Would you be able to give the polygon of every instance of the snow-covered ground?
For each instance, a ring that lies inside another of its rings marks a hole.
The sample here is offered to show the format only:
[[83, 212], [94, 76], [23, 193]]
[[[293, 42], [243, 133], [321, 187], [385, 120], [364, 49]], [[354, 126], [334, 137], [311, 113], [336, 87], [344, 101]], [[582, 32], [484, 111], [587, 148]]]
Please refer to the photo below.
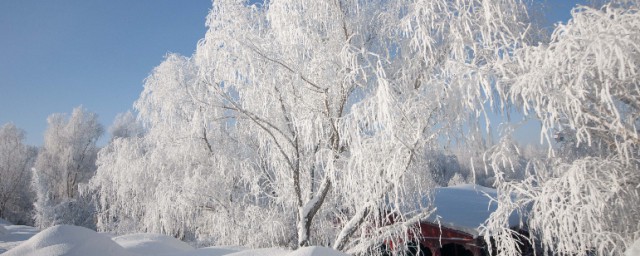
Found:
[[625, 254], [625, 256], [639, 256], [640, 254], [640, 239], [638, 239], [628, 248]]
[[[249, 249], [240, 247], [217, 247], [195, 248], [179, 240], [169, 236], [157, 234], [135, 234], [112, 237], [108, 234], [100, 233], [81, 227], [65, 225], [54, 226], [40, 232], [34, 227], [19, 225], [14, 225], [0, 218], [0, 255], [5, 256], [56, 256], [60, 255], [79, 256], [89, 255], [98, 256], [139, 256], [148, 255], [171, 256], [299, 256], [345, 256], [348, 255], [326, 247], [307, 247], [292, 251], [280, 248]], [[625, 256], [640, 256], [640, 238], [626, 251]]]
[[109, 256], [113, 255], [130, 256], [155, 255], [166, 256], [219, 256], [223, 255], [234, 256], [340, 256], [347, 255], [329, 248], [317, 247], [307, 247], [294, 251], [278, 248], [248, 249], [237, 247], [219, 247], [195, 248], [179, 240], [169, 236], [157, 234], [135, 234], [112, 237], [107, 234], [100, 233], [81, 227], [65, 225], [54, 226], [39, 232], [36, 228], [12, 224], [0, 219], [0, 253], [4, 256], [35, 256], [80, 255]]
[[34, 227], [18, 225], [14, 225], [0, 218], [0, 254], [1, 254], [17, 246], [21, 243], [38, 233], [38, 230]]

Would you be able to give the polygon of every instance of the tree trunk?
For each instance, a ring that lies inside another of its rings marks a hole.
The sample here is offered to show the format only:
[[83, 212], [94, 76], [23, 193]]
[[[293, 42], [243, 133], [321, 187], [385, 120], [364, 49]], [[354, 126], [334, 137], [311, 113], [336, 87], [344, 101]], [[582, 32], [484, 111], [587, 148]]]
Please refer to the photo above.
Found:
[[331, 187], [331, 181], [327, 178], [325, 178], [318, 191], [313, 198], [306, 203], [303, 208], [299, 208], [299, 218], [297, 226], [298, 236], [298, 247], [304, 247], [309, 245], [309, 241], [310, 231], [311, 225], [313, 218], [323, 203]]

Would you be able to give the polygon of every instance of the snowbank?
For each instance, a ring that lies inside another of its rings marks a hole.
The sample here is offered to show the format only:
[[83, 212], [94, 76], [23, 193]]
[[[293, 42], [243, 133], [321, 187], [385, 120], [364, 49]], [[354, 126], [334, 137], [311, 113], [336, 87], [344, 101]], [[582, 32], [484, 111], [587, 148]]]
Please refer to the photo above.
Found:
[[241, 251], [246, 249], [244, 249], [227, 247], [216, 247], [218, 246], [213, 247], [199, 248], [195, 250], [182, 253], [174, 254], [171, 255], [173, 256], [220, 256], [227, 255]]
[[[228, 256], [278, 256], [287, 255], [290, 251], [280, 248], [264, 248], [262, 249], [247, 250], [229, 254], [226, 255]], [[331, 255], [326, 255], [329, 256]]]
[[129, 252], [151, 255], [169, 255], [185, 253], [196, 250], [193, 247], [175, 238], [166, 235], [156, 234], [132, 234], [130, 235], [125, 235], [113, 238], [114, 241]]
[[294, 251], [290, 251], [280, 248], [267, 248], [263, 249], [247, 250], [226, 255], [229, 256], [347, 256], [349, 255], [326, 247], [311, 246], [309, 247], [305, 247]]
[[246, 249], [238, 247], [212, 247], [196, 249], [182, 241], [166, 235], [154, 234], [137, 234], [127, 235], [111, 238], [108, 234], [98, 233], [92, 230], [82, 227], [63, 225], [51, 227], [35, 235], [37, 231], [34, 227], [11, 225], [6, 230], [8, 234], [0, 235], [0, 253], [6, 251], [1, 247], [14, 241], [15, 245], [2, 256], [41, 256], [76, 255], [109, 256], [113, 255], [126, 256], [160, 255], [165, 256], [290, 256], [347, 256], [347, 254], [324, 247], [307, 247], [292, 251], [280, 248]]
[[640, 256], [640, 239], [638, 239], [629, 247], [625, 253], [625, 256]]
[[12, 249], [16, 247], [24, 241], [27, 240], [39, 232], [36, 228], [28, 226], [7, 224], [9, 225], [0, 224], [0, 229], [5, 229], [2, 231], [0, 231], [0, 254]]
[[86, 255], [103, 256], [119, 255], [126, 256], [134, 254], [128, 252], [122, 247], [108, 237], [83, 227], [62, 225], [49, 228], [42, 231], [16, 247], [6, 252], [3, 256], [46, 256], [68, 255], [71, 256], [76, 255], [81, 256]]
[[287, 256], [347, 256], [349, 255], [332, 249], [330, 248], [324, 247], [310, 246], [312, 247], [307, 247], [301, 248], [286, 255]]

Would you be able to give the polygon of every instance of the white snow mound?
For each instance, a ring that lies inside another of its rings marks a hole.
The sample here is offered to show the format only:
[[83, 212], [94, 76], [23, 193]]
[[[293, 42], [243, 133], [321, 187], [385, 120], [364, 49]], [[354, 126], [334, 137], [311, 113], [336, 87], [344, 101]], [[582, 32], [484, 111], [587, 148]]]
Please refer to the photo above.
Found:
[[640, 256], [640, 239], [638, 239], [629, 247], [625, 253], [625, 256]]
[[179, 253], [173, 254], [170, 256], [225, 256], [229, 254], [238, 252], [243, 250], [245, 249], [226, 247], [221, 247], [215, 246], [213, 247], [199, 248], [195, 250], [182, 253]]
[[294, 251], [290, 251], [280, 248], [265, 248], [261, 249], [247, 250], [225, 255], [226, 256], [347, 256], [349, 255], [326, 247], [311, 246], [309, 247], [304, 247]]
[[14, 225], [10, 224], [6, 225], [4, 224], [0, 224], [0, 229], [4, 229], [4, 231], [0, 231], [0, 254], [1, 254], [14, 248], [21, 244], [23, 242], [29, 239], [39, 232], [36, 228], [28, 226], [20, 225]]
[[286, 255], [287, 256], [348, 256], [348, 254], [343, 253], [330, 248], [324, 247], [310, 246], [312, 247], [307, 247], [301, 248]]
[[131, 234], [116, 237], [112, 239], [114, 241], [128, 251], [135, 253], [149, 255], [159, 255], [180, 254], [194, 250], [196, 249], [182, 241], [170, 236], [159, 234]]
[[227, 256], [278, 256], [287, 255], [290, 251], [280, 248], [265, 248], [261, 249], [247, 250], [229, 254], [225, 255]]
[[119, 245], [108, 237], [86, 228], [66, 225], [60, 225], [45, 229], [18, 246], [6, 252], [3, 256], [56, 256], [60, 255], [77, 256], [91, 255], [96, 256], [103, 256], [120, 255], [124, 256], [135, 255], [126, 251]]

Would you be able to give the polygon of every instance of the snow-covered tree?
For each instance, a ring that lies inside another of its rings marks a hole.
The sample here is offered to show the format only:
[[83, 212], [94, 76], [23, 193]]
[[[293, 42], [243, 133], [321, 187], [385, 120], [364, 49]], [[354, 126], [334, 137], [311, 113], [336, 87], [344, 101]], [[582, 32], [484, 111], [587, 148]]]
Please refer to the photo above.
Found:
[[322, 211], [326, 196], [332, 193], [338, 194], [345, 213], [332, 246], [338, 249], [349, 247], [348, 240], [362, 228], [371, 231], [372, 219], [380, 219], [373, 212], [390, 212], [399, 209], [377, 209], [401, 204], [409, 197], [405, 192], [405, 174], [424, 167], [416, 162], [416, 154], [437, 146], [437, 138], [452, 134], [473, 114], [481, 114], [484, 101], [490, 97], [493, 77], [487, 65], [518, 44], [526, 27], [522, 23], [524, 8], [519, 1], [391, 1], [343, 1], [329, 2], [303, 1], [273, 1], [263, 8], [249, 7], [235, 3], [221, 1], [214, 4], [208, 23], [210, 28], [194, 57], [201, 83], [219, 97], [219, 105], [237, 117], [236, 128], [256, 138], [261, 150], [265, 150], [270, 169], [275, 174], [271, 181], [281, 197], [282, 205], [296, 213], [297, 242], [300, 247], [310, 242], [310, 230], [316, 214], [328, 217], [317, 222], [330, 221], [333, 215]]
[[[250, 240], [267, 240], [251, 233], [241, 232], [244, 228], [234, 225], [236, 217], [242, 213], [241, 208], [244, 194], [235, 194], [233, 189], [242, 186], [235, 169], [240, 169], [245, 163], [234, 150], [236, 142], [227, 143], [220, 133], [225, 131], [224, 126], [216, 126], [204, 119], [214, 115], [205, 113], [200, 103], [191, 96], [197, 88], [192, 80], [193, 74], [186, 58], [169, 54], [166, 61], [156, 68], [153, 74], [146, 80], [145, 89], [136, 104], [140, 119], [145, 122], [147, 132], [140, 136], [114, 138], [111, 143], [100, 151], [96, 176], [91, 181], [89, 194], [94, 194], [98, 207], [98, 228], [102, 230], [123, 233], [138, 231], [165, 233], [188, 240], [192, 239], [204, 243], [249, 244]], [[253, 228], [258, 229], [260, 223], [272, 225], [265, 221], [252, 224]], [[249, 219], [242, 224], [250, 224]], [[230, 225], [218, 225], [223, 222]], [[269, 237], [280, 237], [276, 234]]]
[[[242, 242], [253, 247], [275, 244], [293, 247], [320, 244], [353, 252], [370, 249], [395, 230], [406, 235], [403, 223], [420, 220], [420, 213], [401, 212], [401, 206], [428, 193], [430, 182], [419, 182], [427, 162], [422, 156], [440, 147], [439, 140], [460, 135], [469, 117], [483, 117], [484, 107], [492, 100], [496, 78], [492, 64], [520, 46], [527, 33], [525, 5], [519, 0], [482, 1], [410, 0], [322, 1], [276, 0], [253, 6], [241, 1], [215, 1], [207, 21], [208, 31], [191, 58], [170, 55], [145, 82], [145, 90], [135, 104], [141, 119], [149, 130], [143, 138], [115, 140], [100, 157], [98, 174], [92, 183], [101, 201], [102, 229], [116, 228], [118, 222], [127, 221], [137, 228], [179, 235], [206, 213], [212, 221], [191, 232], [209, 234], [220, 242]], [[227, 220], [228, 226], [217, 232], [213, 220]], [[389, 228], [384, 221], [393, 212], [397, 223]]]
[[46, 227], [57, 224], [91, 225], [92, 220], [88, 219], [92, 209], [86, 209], [85, 201], [79, 199], [78, 184], [87, 182], [93, 175], [96, 168], [95, 163], [98, 150], [96, 143], [103, 132], [103, 128], [98, 122], [96, 114], [88, 112], [81, 107], [76, 107], [70, 116], [63, 114], [52, 114], [47, 118], [48, 126], [45, 132], [44, 143], [37, 157], [33, 171], [33, 187], [36, 193], [35, 210], [35, 217], [36, 225], [40, 227]]
[[13, 124], [9, 123], [0, 127], [0, 217], [14, 223], [29, 224], [32, 222], [31, 218], [34, 196], [30, 189], [31, 175], [31, 168], [35, 159], [37, 152], [35, 148], [24, 144], [25, 132], [17, 127]]
[[111, 134], [112, 140], [117, 138], [140, 137], [144, 133], [144, 129], [141, 123], [137, 121], [134, 115], [129, 111], [124, 113], [120, 113], [116, 116], [112, 125], [108, 128], [108, 132]]
[[[562, 151], [575, 150], [572, 154], [551, 152], [551, 160], [530, 162], [528, 166], [529, 175], [522, 181], [507, 181], [497, 176], [496, 184], [504, 196], [500, 198], [500, 209], [487, 224], [487, 234], [497, 235], [497, 253], [501, 255], [515, 255], [517, 247], [512, 235], [504, 224], [511, 210], [525, 210], [529, 212], [526, 223], [534, 240], [542, 246], [545, 253], [552, 252], [556, 255], [621, 255], [629, 245], [640, 237], [640, 163], [638, 126], [640, 122], [640, 16], [638, 1], [618, 1], [622, 3], [605, 5], [601, 8], [577, 7], [572, 10], [572, 18], [567, 24], [557, 26], [549, 42], [534, 46], [525, 46], [515, 52], [503, 71], [506, 78], [499, 85], [505, 98], [520, 107], [525, 114], [534, 116], [542, 122], [542, 138], [551, 143], [555, 130], [556, 139], [563, 140]], [[492, 152], [491, 160], [494, 169], [508, 172], [514, 155], [499, 149]]]

